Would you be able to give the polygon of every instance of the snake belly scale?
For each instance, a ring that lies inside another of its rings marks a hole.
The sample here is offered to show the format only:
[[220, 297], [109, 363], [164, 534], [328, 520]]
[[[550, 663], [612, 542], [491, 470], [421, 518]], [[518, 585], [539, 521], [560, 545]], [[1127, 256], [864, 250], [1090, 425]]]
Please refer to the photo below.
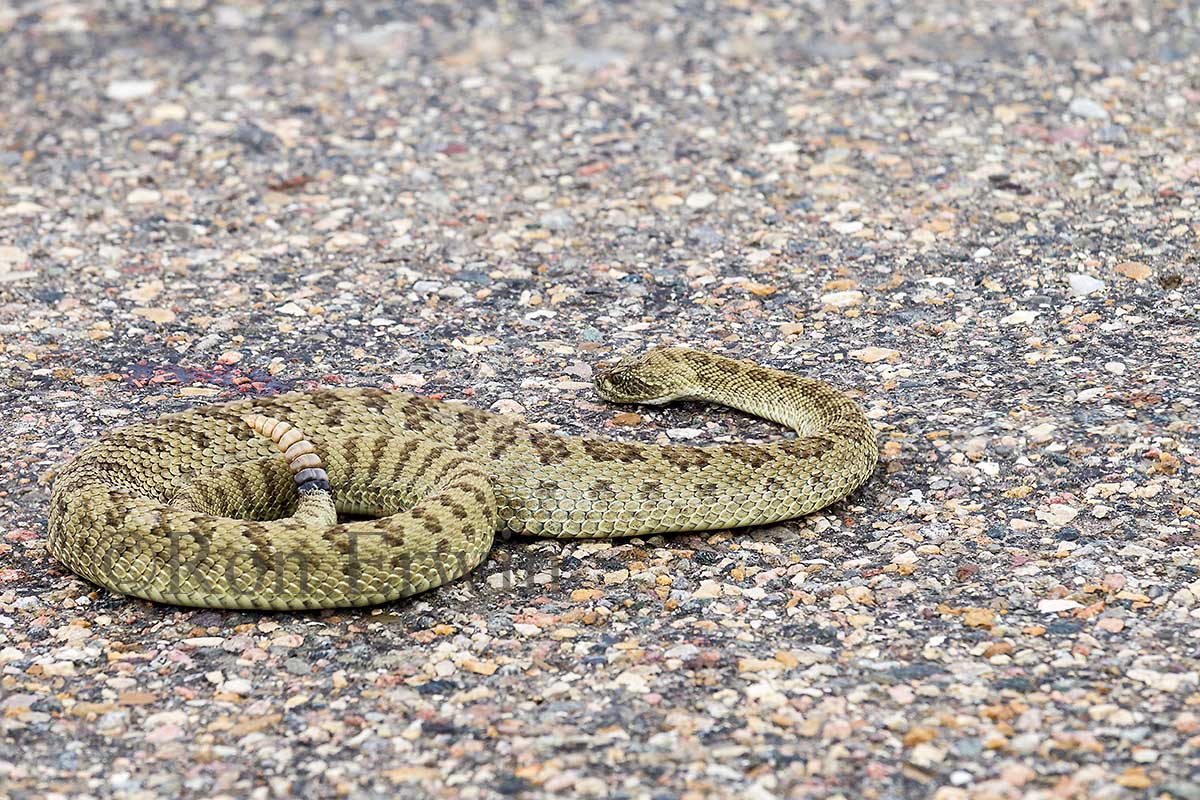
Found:
[[[497, 530], [543, 537], [626, 537], [775, 523], [816, 511], [846, 496], [871, 476], [878, 458], [874, 432], [862, 410], [850, 398], [819, 381], [695, 350], [659, 347], [596, 375], [597, 391], [611, 401], [661, 403], [684, 398], [724, 404], [793, 428], [797, 438], [773, 443], [708, 446], [654, 445], [544, 434], [518, 419], [399, 392], [352, 388], [258, 397], [185, 411], [112, 431], [71, 460], [54, 479], [47, 544], [52, 556], [78, 575], [113, 591], [166, 603], [219, 608], [304, 609], [371, 605], [424, 591], [462, 576], [486, 557]], [[339, 522], [337, 515], [368, 518]]]

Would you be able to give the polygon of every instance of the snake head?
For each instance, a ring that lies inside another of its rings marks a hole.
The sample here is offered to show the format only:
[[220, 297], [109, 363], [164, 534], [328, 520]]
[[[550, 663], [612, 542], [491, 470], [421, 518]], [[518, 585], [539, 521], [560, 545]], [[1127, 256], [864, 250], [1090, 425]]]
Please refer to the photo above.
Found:
[[607, 401], [625, 403], [662, 404], [694, 396], [696, 389], [696, 371], [687, 355], [691, 352], [681, 348], [660, 347], [622, 360], [612, 367], [596, 374], [595, 381], [597, 392]]

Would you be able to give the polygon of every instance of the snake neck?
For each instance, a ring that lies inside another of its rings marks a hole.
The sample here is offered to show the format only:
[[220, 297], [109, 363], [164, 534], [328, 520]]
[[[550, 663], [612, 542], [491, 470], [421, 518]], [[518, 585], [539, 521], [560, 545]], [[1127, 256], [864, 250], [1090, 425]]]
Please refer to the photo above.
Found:
[[835, 433], [843, 435], [851, 431], [872, 432], [869, 421], [857, 404], [822, 381], [793, 375], [764, 367], [738, 365], [742, 367], [735, 372], [726, 372], [718, 379], [707, 380], [703, 372], [693, 390], [688, 392], [688, 398], [724, 405], [776, 423], [793, 430], [800, 436], [820, 436]]

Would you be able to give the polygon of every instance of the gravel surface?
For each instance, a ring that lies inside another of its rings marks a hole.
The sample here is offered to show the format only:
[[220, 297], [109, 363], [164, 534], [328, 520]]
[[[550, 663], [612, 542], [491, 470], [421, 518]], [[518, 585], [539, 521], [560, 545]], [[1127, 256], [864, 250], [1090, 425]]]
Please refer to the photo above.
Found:
[[[500, 12], [454, 2], [17, 2], [0, 2], [0, 451], [0, 795], [7, 797], [305, 797], [938, 798], [1200, 798], [1200, 573], [1197, 402], [1200, 204], [1200, 15], [1190, 2], [950, 2], [502, 3]], [[398, 387], [524, 415], [554, 431], [701, 443], [772, 437], [776, 431], [721, 408], [609, 408], [589, 390], [593, 366], [657, 343], [683, 343], [822, 377], [857, 396], [880, 428], [881, 468], [860, 492], [824, 513], [766, 529], [615, 542], [504, 541], [470, 580], [385, 608], [318, 614], [229, 613], [158, 606], [111, 595], [64, 573], [45, 552], [46, 503], [54, 468], [106, 428], [204, 402], [329, 384]]]

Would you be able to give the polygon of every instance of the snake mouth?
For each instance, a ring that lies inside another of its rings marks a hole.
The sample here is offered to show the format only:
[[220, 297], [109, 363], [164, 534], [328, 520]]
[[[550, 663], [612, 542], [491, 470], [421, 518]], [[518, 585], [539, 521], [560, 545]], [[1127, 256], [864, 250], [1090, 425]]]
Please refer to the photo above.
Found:
[[620, 396], [621, 392], [613, 371], [609, 371], [599, 372], [594, 376], [593, 383], [596, 390], [601, 396], [607, 399], [612, 399]]
[[682, 391], [668, 391], [655, 387], [639, 387], [631, 388], [627, 386], [613, 387], [601, 387], [597, 385], [598, 393], [606, 400], [610, 402], [657, 406], [664, 406], [676, 401], [700, 399], [695, 395]]

